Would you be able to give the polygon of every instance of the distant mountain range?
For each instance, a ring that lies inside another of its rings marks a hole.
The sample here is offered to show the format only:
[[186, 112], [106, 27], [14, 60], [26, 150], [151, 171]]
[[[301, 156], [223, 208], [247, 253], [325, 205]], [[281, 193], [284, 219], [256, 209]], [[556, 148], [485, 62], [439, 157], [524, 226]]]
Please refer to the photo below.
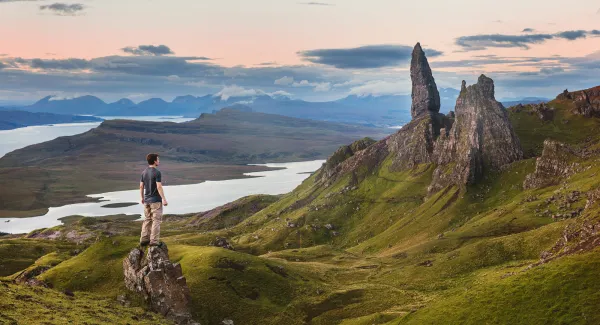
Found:
[[[152, 98], [136, 104], [128, 99], [122, 99], [113, 103], [107, 103], [94, 96], [88, 95], [70, 99], [62, 99], [51, 96], [46, 97], [32, 105], [20, 109], [33, 112], [48, 112], [60, 114], [80, 114], [100, 116], [146, 116], [173, 115], [189, 117], [197, 117], [203, 113], [209, 113], [238, 104], [246, 105], [256, 112], [275, 114], [293, 117], [320, 120], [383, 126], [388, 125], [401, 125], [410, 120], [411, 95], [361, 96], [352, 95], [339, 100], [324, 102], [310, 102], [282, 96], [261, 95], [257, 96], [224, 97], [213, 95], [207, 95], [198, 97], [190, 95], [176, 97], [173, 101], [169, 102], [159, 98]], [[442, 112], [447, 112], [454, 109], [459, 91], [451, 88], [441, 88], [440, 92]], [[511, 101], [509, 107], [521, 101]], [[532, 103], [528, 100], [521, 103]]]
[[56, 114], [41, 112], [32, 112], [12, 110], [0, 110], [0, 130], [9, 130], [28, 126], [52, 124], [65, 123], [92, 122], [101, 122], [102, 119], [91, 116], [80, 116]]

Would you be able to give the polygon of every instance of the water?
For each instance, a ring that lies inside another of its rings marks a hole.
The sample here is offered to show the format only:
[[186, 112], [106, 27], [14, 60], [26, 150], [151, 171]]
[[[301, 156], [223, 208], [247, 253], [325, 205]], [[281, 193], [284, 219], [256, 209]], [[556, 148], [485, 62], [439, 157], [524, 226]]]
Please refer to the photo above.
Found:
[[[208, 181], [198, 184], [171, 186], [164, 186], [169, 205], [164, 208], [164, 213], [175, 214], [193, 213], [206, 211], [248, 195], [259, 194], [269, 194], [274, 195], [287, 193], [295, 188], [313, 172], [320, 168], [324, 160], [315, 161], [273, 164], [266, 164], [261, 166], [286, 168], [279, 170], [250, 173], [245, 175], [258, 177], [252, 178], [236, 179], [221, 181]], [[89, 197], [107, 200], [103, 202], [73, 204], [60, 207], [51, 207], [48, 213], [42, 216], [27, 218], [0, 218], [0, 232], [13, 233], [26, 233], [36, 229], [52, 227], [61, 224], [59, 218], [73, 215], [94, 216], [101, 216], [121, 214], [133, 215], [142, 214], [142, 205], [119, 208], [105, 208], [101, 206], [109, 204], [139, 202], [139, 189], [132, 190], [89, 195]]]
[[[52, 140], [62, 136], [70, 136], [86, 132], [100, 125], [100, 122], [94, 123], [75, 123], [33, 126], [9, 130], [0, 130], [0, 158], [10, 152], [27, 146]], [[148, 121], [163, 122], [174, 122], [179, 123], [189, 121], [194, 119], [177, 116], [107, 116], [101, 118], [109, 120], [116, 119], [124, 119]]]

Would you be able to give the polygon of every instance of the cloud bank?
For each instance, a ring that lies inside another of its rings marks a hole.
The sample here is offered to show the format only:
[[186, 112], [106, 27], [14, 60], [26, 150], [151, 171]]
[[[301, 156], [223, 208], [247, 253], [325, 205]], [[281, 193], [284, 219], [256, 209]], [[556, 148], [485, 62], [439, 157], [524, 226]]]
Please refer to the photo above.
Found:
[[[297, 52], [302, 59], [309, 62], [331, 66], [341, 69], [369, 69], [398, 66], [410, 61], [413, 47], [404, 45], [372, 45], [354, 48], [340, 49], [317, 49]], [[426, 49], [425, 52], [430, 58], [442, 55], [443, 53], [439, 51], [431, 49]]]

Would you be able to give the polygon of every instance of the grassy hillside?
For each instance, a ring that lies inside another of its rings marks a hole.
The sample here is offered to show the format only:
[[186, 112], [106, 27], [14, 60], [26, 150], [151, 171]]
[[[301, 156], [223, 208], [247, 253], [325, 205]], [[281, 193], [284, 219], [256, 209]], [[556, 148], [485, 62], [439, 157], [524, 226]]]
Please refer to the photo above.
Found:
[[[324, 170], [313, 175], [291, 193], [278, 197], [249, 197], [204, 214], [169, 217], [163, 225], [164, 235], [172, 260], [181, 263], [192, 295], [192, 315], [204, 324], [219, 324], [228, 319], [237, 324], [539, 324], [595, 324], [600, 322], [599, 304], [600, 244], [600, 156], [597, 152], [599, 119], [576, 115], [574, 104], [563, 99], [549, 103], [555, 110], [553, 119], [544, 121], [530, 108], [511, 110], [511, 118], [528, 156], [466, 188], [448, 187], [429, 196], [428, 189], [435, 165], [422, 164], [408, 170], [391, 172], [392, 154], [379, 164], [365, 165], [327, 185], [323, 181]], [[127, 293], [122, 280], [121, 261], [136, 243], [139, 223], [124, 221], [108, 221], [92, 225], [84, 219], [58, 229], [94, 232], [99, 240], [86, 241], [86, 251], [71, 257], [48, 256], [36, 264], [51, 260], [60, 262], [38, 277], [58, 290], [67, 289], [110, 299]], [[577, 172], [558, 178], [550, 186], [525, 190], [524, 180], [537, 169], [536, 160], [547, 137], [571, 144], [575, 153], [570, 159]], [[217, 236], [227, 238], [236, 251], [208, 246]], [[39, 239], [11, 239], [20, 244], [35, 244]]]

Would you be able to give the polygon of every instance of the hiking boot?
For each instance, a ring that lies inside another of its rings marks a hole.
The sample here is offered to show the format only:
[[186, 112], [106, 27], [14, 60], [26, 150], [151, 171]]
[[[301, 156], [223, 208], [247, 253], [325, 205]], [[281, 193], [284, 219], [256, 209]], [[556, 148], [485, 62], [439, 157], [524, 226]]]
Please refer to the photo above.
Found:
[[141, 241], [140, 244], [141, 247], [144, 247], [149, 245], [150, 241]]

